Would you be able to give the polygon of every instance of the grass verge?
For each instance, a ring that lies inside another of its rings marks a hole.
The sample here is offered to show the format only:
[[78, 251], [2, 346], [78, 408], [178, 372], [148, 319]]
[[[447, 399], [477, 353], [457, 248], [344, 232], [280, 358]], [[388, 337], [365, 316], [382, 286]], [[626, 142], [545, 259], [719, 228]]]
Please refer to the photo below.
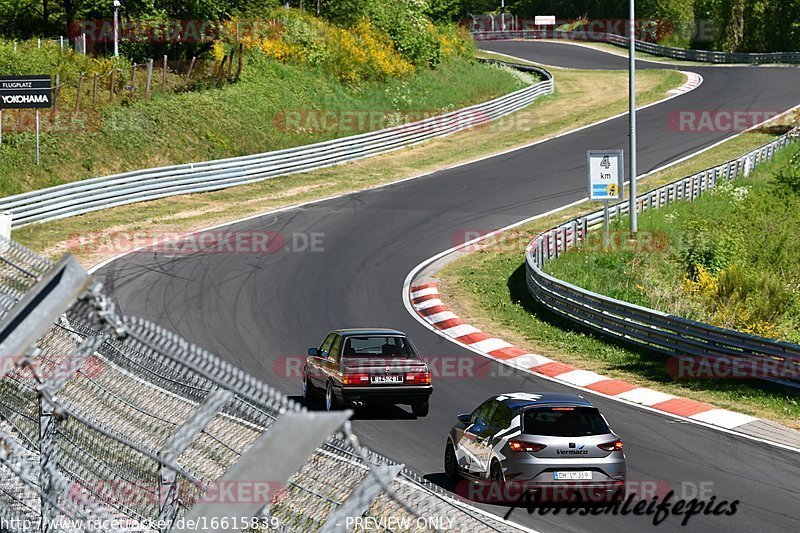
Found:
[[[625, 111], [627, 106], [627, 73], [611, 71], [583, 71], [552, 69], [556, 79], [556, 94], [543, 98], [527, 108], [510, 116], [478, 128], [374, 158], [302, 174], [291, 175], [215, 192], [180, 196], [105, 210], [67, 219], [31, 225], [13, 231], [13, 237], [20, 242], [49, 256], [56, 256], [66, 251], [73, 253], [85, 265], [94, 264], [121, 251], [108, 246], [106, 241], [71, 248], [68, 241], [71, 237], [101, 232], [107, 235], [115, 233], [145, 231], [152, 235], [195, 230], [282, 207], [376, 186], [417, 174], [438, 170], [459, 162], [517, 147], [561, 133]], [[667, 91], [683, 83], [684, 75], [674, 71], [648, 70], [637, 73], [637, 86], [641, 105], [664, 98]]]
[[391, 122], [423, 114], [450, 110], [485, 101], [525, 86], [525, 81], [508, 70], [476, 63], [470, 59], [456, 59], [442, 63], [435, 69], [422, 69], [404, 79], [391, 78], [383, 82], [366, 81], [354, 86], [343, 83], [321, 68], [298, 64], [286, 64], [255, 57], [248, 60], [241, 80], [231, 85], [190, 92], [155, 94], [151, 100], [134, 100], [123, 106], [108, 106], [91, 115], [88, 121], [77, 121], [64, 131], [48, 132], [41, 135], [41, 167], [34, 162], [35, 138], [32, 130], [6, 134], [0, 147], [0, 195], [5, 196], [87, 178], [152, 167], [237, 156], [308, 144], [390, 126]]
[[[442, 298], [462, 319], [519, 347], [582, 368], [672, 394], [711, 403], [717, 406], [775, 421], [793, 428], [800, 428], [800, 402], [780, 387], [765, 384], [725, 381], [691, 380], [676, 380], [667, 373], [664, 358], [644, 351], [635, 351], [607, 342], [592, 334], [576, 330], [549, 318], [532, 300], [526, 290], [523, 254], [526, 245], [536, 234], [579, 215], [595, 210], [597, 206], [582, 204], [536, 220], [513, 231], [513, 237], [502, 237], [485, 248], [459, 258], [448, 265], [438, 274]], [[643, 179], [640, 187], [645, 190], [732, 158], [762, 144], [773, 136], [765, 133], [746, 133], [682, 163]]]

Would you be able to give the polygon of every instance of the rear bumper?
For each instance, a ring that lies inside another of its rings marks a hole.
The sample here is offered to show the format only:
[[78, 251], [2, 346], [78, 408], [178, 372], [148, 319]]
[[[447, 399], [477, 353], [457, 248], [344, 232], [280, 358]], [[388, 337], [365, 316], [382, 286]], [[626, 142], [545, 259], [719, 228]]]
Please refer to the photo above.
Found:
[[338, 392], [339, 399], [342, 403], [347, 404], [354, 402], [369, 402], [403, 404], [409, 404], [422, 402], [428, 400], [433, 390], [433, 386], [414, 385], [416, 386], [381, 386], [359, 387], [341, 387]]

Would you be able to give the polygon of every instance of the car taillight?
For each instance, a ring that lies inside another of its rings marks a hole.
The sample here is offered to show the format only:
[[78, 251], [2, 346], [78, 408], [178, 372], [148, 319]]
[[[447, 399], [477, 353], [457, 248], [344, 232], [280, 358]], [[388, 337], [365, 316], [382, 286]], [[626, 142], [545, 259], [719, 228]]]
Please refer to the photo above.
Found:
[[619, 451], [623, 449], [623, 442], [619, 439], [614, 441], [596, 445], [601, 449], [605, 451]]
[[523, 441], [512, 440], [508, 442], [508, 444], [510, 449], [515, 452], [538, 452], [546, 448], [546, 445], [525, 442]]
[[431, 376], [430, 372], [407, 372], [405, 375], [405, 379], [406, 383], [417, 384], [431, 384]]
[[357, 385], [362, 384], [369, 383], [369, 374], [363, 373], [354, 373], [352, 374], [344, 374], [342, 381], [343, 385]]

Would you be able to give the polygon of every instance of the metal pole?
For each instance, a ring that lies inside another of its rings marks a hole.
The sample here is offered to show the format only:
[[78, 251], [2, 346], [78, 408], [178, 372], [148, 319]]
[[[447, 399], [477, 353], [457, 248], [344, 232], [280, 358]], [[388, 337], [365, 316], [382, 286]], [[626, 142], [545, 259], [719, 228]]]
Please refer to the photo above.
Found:
[[505, 31], [506, 30], [505, 21], [505, 0], [501, 0], [501, 31]]
[[630, 13], [629, 30], [629, 120], [630, 127], [629, 138], [629, 170], [630, 190], [629, 197], [630, 229], [632, 237], [635, 237], [638, 231], [637, 210], [637, 189], [636, 185], [637, 169], [637, 165], [636, 156], [637, 152], [636, 133], [636, 101], [635, 74], [636, 70], [635, 65], [635, 0], [629, 0]]
[[609, 248], [610, 238], [610, 227], [609, 202], [605, 200], [604, 205], [604, 250], [607, 250]]
[[40, 163], [40, 139], [39, 135], [40, 131], [39, 109], [37, 108], [35, 113], [36, 117], [35, 119], [36, 133], [36, 165], [38, 166]]
[[118, 57], [119, 53], [118, 42], [119, 33], [118, 20], [118, 10], [119, 2], [118, 0], [114, 0], [113, 20], [114, 40], [114, 57]]

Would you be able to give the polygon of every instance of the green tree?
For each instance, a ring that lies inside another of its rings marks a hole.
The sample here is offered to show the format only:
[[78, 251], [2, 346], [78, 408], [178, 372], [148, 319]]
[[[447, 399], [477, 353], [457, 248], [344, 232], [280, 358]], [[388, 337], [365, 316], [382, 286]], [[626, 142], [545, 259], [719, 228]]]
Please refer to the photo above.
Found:
[[435, 23], [444, 23], [458, 21], [464, 14], [462, 8], [463, 4], [462, 0], [428, 0], [428, 7], [426, 11], [427, 16]]

